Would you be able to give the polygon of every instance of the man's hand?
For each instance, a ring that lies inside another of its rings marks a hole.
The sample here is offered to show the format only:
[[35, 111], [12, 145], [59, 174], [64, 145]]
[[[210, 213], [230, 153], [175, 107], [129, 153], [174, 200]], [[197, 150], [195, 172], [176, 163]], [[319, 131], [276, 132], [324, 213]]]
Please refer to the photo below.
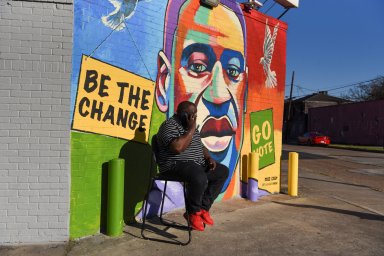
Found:
[[170, 144], [170, 150], [177, 154], [179, 154], [185, 150], [190, 144], [192, 140], [194, 134], [196, 130], [196, 121], [197, 117], [196, 112], [196, 108], [193, 108], [194, 111], [189, 111], [193, 113], [189, 115], [186, 111], [182, 114], [178, 115], [178, 118], [181, 122], [183, 126], [186, 131], [184, 134], [174, 139]]
[[217, 164], [216, 161], [211, 158], [210, 158], [206, 159], [206, 160], [208, 164], [209, 170], [211, 171], [215, 169]]
[[203, 150], [204, 157], [210, 171], [215, 169], [217, 164], [215, 160], [212, 159], [209, 152], [205, 146], [204, 145]]
[[188, 131], [193, 131], [193, 133], [196, 129], [196, 121], [197, 115], [195, 114], [191, 115], [188, 115], [187, 122], [187, 127]]

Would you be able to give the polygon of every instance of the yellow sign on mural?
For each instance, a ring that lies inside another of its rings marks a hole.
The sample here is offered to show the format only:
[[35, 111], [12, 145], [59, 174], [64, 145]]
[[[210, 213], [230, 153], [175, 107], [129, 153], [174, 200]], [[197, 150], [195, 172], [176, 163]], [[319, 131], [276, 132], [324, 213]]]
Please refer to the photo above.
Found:
[[83, 131], [143, 142], [148, 141], [150, 123], [154, 93], [154, 82], [142, 77], [87, 56], [83, 55], [82, 60], [77, 93], [75, 109], [73, 119], [72, 128], [76, 130]]

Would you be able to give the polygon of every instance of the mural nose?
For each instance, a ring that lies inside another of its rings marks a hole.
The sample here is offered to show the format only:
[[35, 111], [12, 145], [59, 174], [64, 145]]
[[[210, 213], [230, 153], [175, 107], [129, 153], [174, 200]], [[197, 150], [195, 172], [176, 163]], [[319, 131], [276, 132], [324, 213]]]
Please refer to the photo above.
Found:
[[206, 100], [216, 104], [220, 104], [227, 101], [231, 99], [231, 96], [228, 90], [227, 85], [224, 78], [224, 73], [221, 62], [217, 61], [213, 67], [212, 70], [212, 78], [210, 86], [208, 86], [204, 92], [203, 97]]

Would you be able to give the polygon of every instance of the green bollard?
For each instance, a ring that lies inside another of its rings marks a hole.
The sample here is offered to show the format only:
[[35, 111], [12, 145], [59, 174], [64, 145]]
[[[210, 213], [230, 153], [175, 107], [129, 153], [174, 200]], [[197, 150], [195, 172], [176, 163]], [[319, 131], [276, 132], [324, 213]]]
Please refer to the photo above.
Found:
[[108, 187], [107, 210], [107, 223], [106, 234], [109, 236], [118, 236], [122, 234], [124, 221], [123, 220], [124, 191], [124, 176], [125, 160], [118, 158], [109, 161], [108, 168]]

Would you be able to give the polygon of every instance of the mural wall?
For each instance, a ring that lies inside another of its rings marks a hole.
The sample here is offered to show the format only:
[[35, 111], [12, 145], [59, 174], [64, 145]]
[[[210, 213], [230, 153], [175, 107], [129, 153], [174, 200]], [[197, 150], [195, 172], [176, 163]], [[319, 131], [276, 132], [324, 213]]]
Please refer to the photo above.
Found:
[[[283, 107], [285, 84], [286, 52], [286, 35], [287, 25], [283, 22], [272, 18], [258, 12], [252, 11], [252, 13], [244, 12], [247, 29], [247, 46], [248, 76], [247, 113], [245, 117], [244, 127], [245, 133], [242, 149], [242, 160], [244, 160], [250, 151], [255, 151], [259, 153], [259, 169], [257, 177], [260, 197], [265, 194], [280, 192], [280, 161], [282, 149], [282, 126], [284, 105]], [[241, 166], [246, 165], [243, 162]]]
[[[254, 11], [249, 12], [243, 11], [240, 5], [232, 0], [221, 0], [221, 4], [215, 8], [202, 7], [199, 0], [171, 0], [157, 1], [143, 0], [99, 1], [75, 0], [74, 39], [71, 96], [72, 125], [71, 142], [71, 203], [70, 236], [76, 238], [97, 233], [105, 227], [105, 198], [108, 161], [118, 157], [126, 159], [125, 178], [125, 197], [124, 214], [125, 222], [130, 222], [139, 214], [149, 178], [155, 171], [150, 169], [151, 150], [148, 141], [156, 133], [161, 122], [173, 115], [179, 102], [186, 100], [194, 102], [198, 109], [197, 122], [203, 142], [215, 160], [229, 167], [230, 175], [218, 200], [227, 199], [240, 195], [240, 181], [246, 182], [248, 170], [247, 162], [248, 154], [252, 151], [258, 152], [260, 157], [257, 179], [260, 195], [279, 192], [280, 180], [281, 135], [285, 74], [285, 41], [286, 24]], [[167, 194], [165, 210], [170, 210], [183, 205], [181, 185], [173, 182]], [[154, 214], [158, 212], [159, 194], [162, 184], [158, 183], [150, 194], [150, 212]]]

